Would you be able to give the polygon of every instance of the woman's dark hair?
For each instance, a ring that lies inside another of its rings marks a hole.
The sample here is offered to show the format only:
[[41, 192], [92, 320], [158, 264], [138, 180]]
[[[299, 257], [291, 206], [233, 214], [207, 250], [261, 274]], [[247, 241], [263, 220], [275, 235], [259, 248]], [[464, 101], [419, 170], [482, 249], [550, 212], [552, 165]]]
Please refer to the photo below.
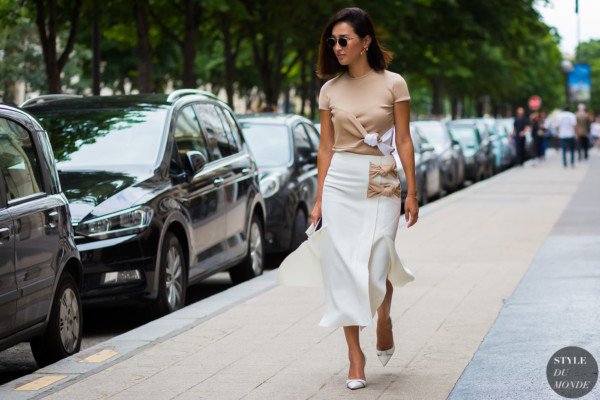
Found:
[[322, 79], [329, 78], [334, 76], [339, 73], [347, 71], [348, 67], [340, 64], [331, 48], [326, 43], [327, 38], [332, 36], [333, 27], [340, 22], [345, 22], [352, 26], [356, 34], [363, 40], [368, 34], [372, 39], [367, 52], [367, 60], [371, 68], [377, 71], [385, 70], [393, 58], [392, 53], [380, 45], [376, 35], [372, 21], [370, 17], [366, 11], [357, 7], [343, 8], [335, 14], [327, 24], [322, 33], [320, 43], [318, 64], [317, 65], [317, 76]]

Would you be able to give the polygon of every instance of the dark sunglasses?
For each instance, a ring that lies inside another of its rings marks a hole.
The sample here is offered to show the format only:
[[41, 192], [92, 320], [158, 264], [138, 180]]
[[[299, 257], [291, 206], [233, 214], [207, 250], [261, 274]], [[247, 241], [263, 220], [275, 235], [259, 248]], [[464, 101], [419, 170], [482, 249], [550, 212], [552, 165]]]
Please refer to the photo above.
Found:
[[337, 39], [333, 37], [330, 37], [326, 39], [326, 44], [331, 48], [335, 47], [336, 43], [340, 43], [338, 44], [342, 47], [346, 47], [348, 45], [348, 41], [356, 38], [357, 37], [348, 38], [342, 37], [338, 39]]

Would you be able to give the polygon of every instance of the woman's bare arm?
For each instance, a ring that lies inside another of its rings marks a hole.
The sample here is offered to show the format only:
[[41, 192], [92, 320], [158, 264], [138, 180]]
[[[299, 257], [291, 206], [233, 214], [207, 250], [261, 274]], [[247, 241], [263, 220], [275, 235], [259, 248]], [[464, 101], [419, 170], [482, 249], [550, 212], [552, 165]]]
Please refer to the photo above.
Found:
[[407, 197], [405, 201], [405, 216], [408, 228], [416, 223], [418, 216], [418, 207], [415, 171], [414, 149], [410, 133], [409, 123], [410, 121], [410, 105], [409, 101], [399, 101], [394, 104], [394, 113], [396, 146], [398, 150], [398, 154], [406, 177], [407, 191]]
[[314, 224], [321, 216], [321, 206], [324, 181], [333, 155], [334, 131], [330, 110], [320, 110], [320, 117], [321, 129], [317, 163], [318, 175], [318, 185], [317, 198], [311, 216], [311, 220]]

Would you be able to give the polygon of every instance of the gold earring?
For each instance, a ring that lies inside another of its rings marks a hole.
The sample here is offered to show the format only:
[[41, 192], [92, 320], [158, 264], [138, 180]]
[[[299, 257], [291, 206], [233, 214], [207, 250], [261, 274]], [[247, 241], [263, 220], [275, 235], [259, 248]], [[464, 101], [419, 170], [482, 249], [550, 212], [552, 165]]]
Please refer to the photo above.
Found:
[[360, 54], [362, 57], [367, 50], [368, 52], [368, 48], [363, 48], [363, 49]]

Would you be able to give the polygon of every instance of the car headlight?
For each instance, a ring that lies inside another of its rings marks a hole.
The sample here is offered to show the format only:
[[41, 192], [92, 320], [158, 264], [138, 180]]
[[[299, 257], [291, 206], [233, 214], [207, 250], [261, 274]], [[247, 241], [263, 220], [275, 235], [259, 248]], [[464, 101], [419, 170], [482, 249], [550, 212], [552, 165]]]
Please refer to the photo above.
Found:
[[88, 237], [103, 239], [110, 237], [126, 235], [143, 231], [150, 223], [153, 215], [153, 209], [145, 206], [138, 206], [81, 222], [76, 227], [76, 233]]
[[285, 173], [270, 173], [263, 177], [260, 181], [260, 190], [264, 198], [268, 198], [276, 194], [281, 188], [284, 184], [286, 180], [288, 175]]

